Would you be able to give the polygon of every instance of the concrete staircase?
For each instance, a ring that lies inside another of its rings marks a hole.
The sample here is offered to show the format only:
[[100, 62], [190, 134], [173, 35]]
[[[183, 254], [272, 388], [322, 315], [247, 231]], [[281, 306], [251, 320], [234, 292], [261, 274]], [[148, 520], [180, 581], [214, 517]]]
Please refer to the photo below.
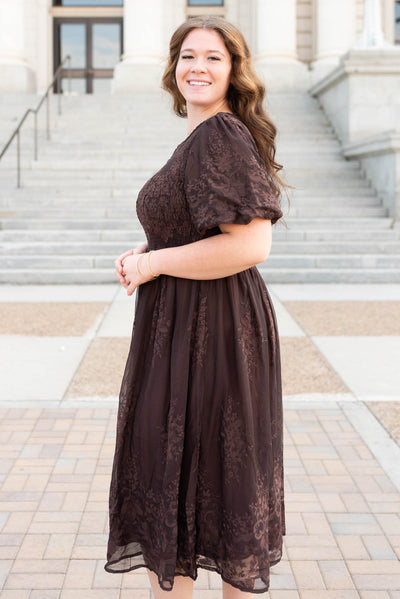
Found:
[[[23, 189], [16, 190], [15, 156], [11, 155], [0, 163], [0, 282], [19, 283], [94, 283], [114, 281], [113, 262], [116, 256], [145, 239], [134, 210], [137, 193], [146, 180], [166, 161], [186, 133], [186, 122], [172, 115], [168, 98], [148, 96], [80, 96], [63, 98], [63, 115], [57, 118], [53, 97], [52, 119], [54, 126], [51, 142], [40, 141], [39, 161], [32, 161], [32, 131], [24, 132], [27, 143], [23, 151]], [[259, 268], [267, 282], [400, 282], [400, 229], [393, 228], [392, 220], [360, 170], [358, 163], [345, 161], [341, 155], [339, 142], [315, 100], [305, 94], [270, 94], [268, 109], [279, 130], [277, 160], [285, 166], [284, 180], [297, 188], [290, 192], [290, 211], [284, 195], [282, 201], [287, 230], [280, 222], [274, 228], [272, 253]], [[10, 97], [0, 107], [0, 141], [5, 140], [7, 128], [12, 132], [19, 99]], [[36, 105], [37, 97], [29, 104]]]

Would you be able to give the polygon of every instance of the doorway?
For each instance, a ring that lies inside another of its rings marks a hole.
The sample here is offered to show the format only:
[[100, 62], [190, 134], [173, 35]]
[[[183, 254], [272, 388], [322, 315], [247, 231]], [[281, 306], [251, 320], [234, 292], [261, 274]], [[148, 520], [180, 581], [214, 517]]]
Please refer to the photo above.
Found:
[[68, 85], [68, 69], [64, 68], [61, 74], [61, 93], [70, 92], [77, 94], [110, 93], [114, 68], [119, 61], [123, 50], [123, 18], [80, 17], [54, 18], [54, 71], [69, 53], [71, 60], [70, 77], [71, 75], [70, 91]]

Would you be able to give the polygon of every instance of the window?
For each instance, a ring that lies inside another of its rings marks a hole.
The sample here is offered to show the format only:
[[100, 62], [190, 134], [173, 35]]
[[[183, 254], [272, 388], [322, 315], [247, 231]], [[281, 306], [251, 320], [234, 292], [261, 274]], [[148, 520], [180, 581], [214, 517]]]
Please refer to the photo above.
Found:
[[123, 0], [53, 0], [53, 6], [70, 6], [74, 7], [81, 6], [88, 7], [88, 6], [92, 7], [107, 6], [123, 6]]
[[[54, 19], [54, 71], [68, 53], [71, 57], [70, 69], [66, 66], [62, 69], [61, 78], [61, 87], [62, 91], [74, 93], [110, 93], [114, 67], [119, 62], [122, 51], [122, 32], [123, 18], [83, 17], [63, 17]], [[66, 81], [69, 75], [71, 77], [70, 81]]]
[[224, 4], [223, 0], [188, 0], [188, 6], [223, 6]]
[[400, 1], [396, 1], [395, 4], [395, 29], [394, 40], [395, 44], [400, 44]]

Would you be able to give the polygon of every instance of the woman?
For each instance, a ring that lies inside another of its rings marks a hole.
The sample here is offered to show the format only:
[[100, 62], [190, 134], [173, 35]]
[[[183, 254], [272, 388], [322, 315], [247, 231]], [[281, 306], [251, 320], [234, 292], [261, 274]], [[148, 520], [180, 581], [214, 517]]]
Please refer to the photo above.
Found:
[[133, 336], [120, 394], [116, 444], [110, 492], [110, 533], [105, 570], [123, 573], [146, 565], [155, 598], [186, 599], [191, 596], [198, 567], [216, 571], [222, 576], [224, 599], [244, 599], [269, 588], [269, 568], [282, 558], [282, 536], [285, 532], [282, 443], [282, 409], [279, 341], [274, 310], [267, 289], [255, 265], [267, 259], [271, 245], [271, 225], [283, 216], [278, 201], [280, 180], [275, 171], [282, 167], [274, 162], [276, 129], [262, 109], [265, 90], [252, 68], [248, 46], [238, 30], [221, 18], [203, 17], [191, 19], [179, 27], [171, 38], [169, 59], [162, 85], [173, 95], [175, 112], [188, 118], [188, 137], [179, 145], [166, 165], [144, 185], [137, 199], [137, 212], [149, 243], [121, 255], [115, 263], [117, 277], [130, 296], [138, 288]]

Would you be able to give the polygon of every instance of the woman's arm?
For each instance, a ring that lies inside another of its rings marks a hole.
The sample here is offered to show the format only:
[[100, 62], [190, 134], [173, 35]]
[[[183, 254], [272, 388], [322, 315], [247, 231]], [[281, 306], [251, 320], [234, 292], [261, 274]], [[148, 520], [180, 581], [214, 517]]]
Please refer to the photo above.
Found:
[[[228, 224], [220, 226], [222, 234], [214, 236], [181, 246], [156, 250], [151, 253], [151, 270], [157, 275], [162, 274], [182, 278], [204, 280], [221, 278], [235, 274], [266, 260], [271, 248], [271, 221], [256, 217], [247, 225]], [[139, 269], [143, 276], [138, 275], [136, 264], [141, 256], [133, 255], [128, 255], [123, 261], [124, 280], [122, 281], [117, 269], [117, 275], [130, 296], [139, 285], [152, 279], [148, 266], [148, 260], [143, 256], [140, 260]]]
[[239, 272], [265, 260], [269, 253], [271, 245], [271, 222], [260, 218], [256, 218], [247, 225], [240, 225], [228, 224], [220, 226], [222, 234], [210, 237], [187, 245], [154, 251], [151, 256], [151, 268], [157, 274], [166, 274], [172, 276], [193, 279], [213, 279], [225, 277]]

